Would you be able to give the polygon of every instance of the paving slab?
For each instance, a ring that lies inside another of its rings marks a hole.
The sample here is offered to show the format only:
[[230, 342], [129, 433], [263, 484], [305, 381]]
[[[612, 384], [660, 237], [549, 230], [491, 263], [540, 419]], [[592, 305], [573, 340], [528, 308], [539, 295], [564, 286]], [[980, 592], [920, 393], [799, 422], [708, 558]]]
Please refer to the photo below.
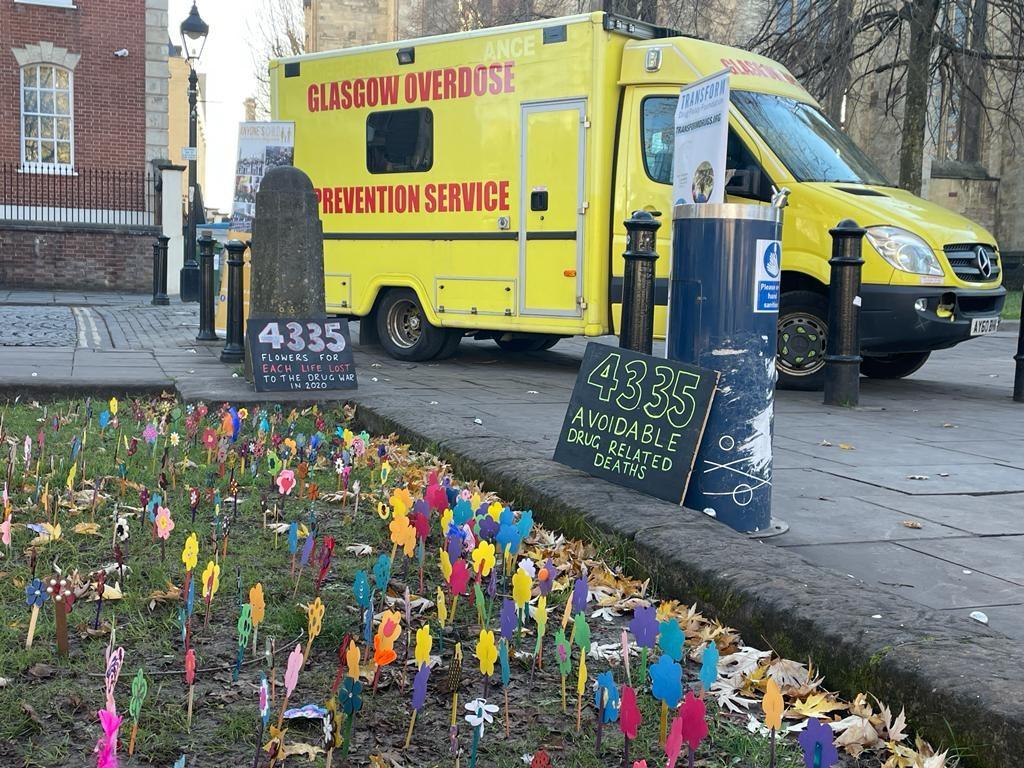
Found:
[[[787, 549], [813, 563], [844, 573], [869, 585], [887, 588], [934, 609], [969, 608], [980, 605], [1007, 604], [1024, 605], [1024, 588], [1007, 580], [990, 576], [961, 564], [955, 564], [941, 558], [916, 551], [920, 544], [873, 541], [869, 542], [800, 546]], [[943, 538], [941, 546], [950, 541]], [[973, 571], [965, 575], [964, 569]]]
[[950, 538], [939, 541], [931, 540], [903, 541], [899, 543], [903, 546], [964, 568], [975, 568], [980, 572], [1024, 587], [1024, 535], [1016, 536], [999, 536], [959, 538]]
[[980, 536], [990, 536], [1014, 534], [1024, 534], [1024, 494], [973, 495], [953, 495], [878, 497], [872, 499], [873, 503], [926, 520], [942, 524]]
[[991, 494], [1024, 492], [1024, 469], [989, 462], [985, 464], [928, 464], [920, 463], [900, 465], [853, 467], [827, 467], [822, 473], [912, 495], [929, 495], [963, 493], [986, 493]]

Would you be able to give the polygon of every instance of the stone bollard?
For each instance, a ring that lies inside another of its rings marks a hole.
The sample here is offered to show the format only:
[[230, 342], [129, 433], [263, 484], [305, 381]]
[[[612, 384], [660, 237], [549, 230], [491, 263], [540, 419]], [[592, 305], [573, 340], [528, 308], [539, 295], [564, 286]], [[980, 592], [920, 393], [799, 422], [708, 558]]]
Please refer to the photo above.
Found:
[[213, 268], [215, 240], [209, 231], [204, 231], [198, 241], [200, 256], [200, 293], [199, 297], [200, 309], [199, 331], [195, 341], [218, 341], [214, 326], [214, 285]]
[[238, 240], [230, 240], [225, 247], [227, 254], [226, 265], [228, 270], [226, 342], [220, 356], [221, 362], [232, 363], [243, 362], [245, 355], [245, 351], [243, 330], [244, 326], [243, 268], [246, 245]]
[[[322, 229], [318, 204], [312, 183], [305, 173], [291, 166], [281, 166], [270, 170], [262, 179], [257, 196], [250, 262], [250, 291], [249, 322], [282, 318], [319, 319], [326, 317]], [[246, 357], [246, 375], [251, 379], [251, 359]]]
[[625, 261], [620, 324], [620, 346], [649, 355], [652, 351], [655, 296], [655, 266], [658, 256], [655, 248], [656, 234], [661, 225], [650, 212], [641, 210], [633, 212], [632, 217], [624, 222], [627, 232], [627, 246], [623, 256]]
[[160, 234], [153, 246], [153, 292], [152, 305], [165, 306], [170, 304], [167, 291], [168, 245], [170, 238]]
[[1020, 403], [1024, 403], [1024, 318], [1019, 322], [1017, 351], [1014, 357], [1015, 363], [1015, 374], [1013, 394], [1013, 401]]
[[865, 230], [849, 219], [844, 219], [830, 231], [833, 241], [829, 295], [829, 323], [826, 341], [824, 396], [824, 404], [852, 407], [859, 405], [860, 353], [859, 319], [862, 258], [861, 245]]

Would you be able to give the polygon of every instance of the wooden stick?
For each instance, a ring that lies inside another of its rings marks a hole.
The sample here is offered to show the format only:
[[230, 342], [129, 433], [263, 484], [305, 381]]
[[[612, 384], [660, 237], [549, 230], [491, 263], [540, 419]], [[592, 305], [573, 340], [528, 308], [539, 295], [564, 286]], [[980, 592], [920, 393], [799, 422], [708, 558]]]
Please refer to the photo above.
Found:
[[664, 747], [666, 743], [667, 729], [667, 723], [668, 709], [667, 702], [663, 701], [662, 700], [660, 729], [659, 736], [659, 746]]
[[55, 619], [56, 639], [58, 655], [66, 657], [69, 653], [68, 636], [67, 613], [65, 600], [63, 594], [59, 592], [53, 596], [54, 603]]
[[38, 605], [34, 605], [32, 609], [25, 648], [29, 650], [32, 646], [40, 609]]
[[193, 710], [194, 694], [194, 685], [189, 685], [189, 691], [187, 707], [187, 731], [191, 731], [191, 723]]
[[128, 750], [129, 758], [133, 755], [138, 728], [138, 722], [133, 722], [130, 738]]
[[285, 697], [284, 697], [278, 720], [277, 725], [278, 730], [280, 730], [283, 723], [283, 719], [284, 715], [289, 699], [289, 695], [286, 693]]
[[417, 714], [417, 710], [414, 709], [412, 713], [411, 719], [403, 749], [407, 750], [410, 745]]

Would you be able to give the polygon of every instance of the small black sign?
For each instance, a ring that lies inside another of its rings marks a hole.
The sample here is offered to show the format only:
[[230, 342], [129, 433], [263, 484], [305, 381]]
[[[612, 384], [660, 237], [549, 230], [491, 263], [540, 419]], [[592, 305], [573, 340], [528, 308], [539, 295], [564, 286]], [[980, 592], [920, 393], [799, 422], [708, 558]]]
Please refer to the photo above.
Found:
[[251, 319], [247, 324], [248, 351], [256, 391], [304, 391], [352, 389], [357, 387], [356, 375], [347, 321], [335, 319], [310, 319]]
[[682, 502], [719, 377], [717, 372], [623, 349], [591, 342], [586, 349], [555, 451], [554, 460], [606, 480], [676, 503]]

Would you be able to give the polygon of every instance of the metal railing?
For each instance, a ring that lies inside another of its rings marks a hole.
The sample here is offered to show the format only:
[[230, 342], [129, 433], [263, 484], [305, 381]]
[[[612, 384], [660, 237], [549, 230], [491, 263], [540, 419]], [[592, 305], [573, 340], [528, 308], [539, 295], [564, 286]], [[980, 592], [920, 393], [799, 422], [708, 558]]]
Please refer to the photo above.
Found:
[[107, 168], [83, 168], [27, 166], [9, 163], [0, 165], [0, 221], [60, 224], [86, 224], [120, 226], [149, 226], [157, 223], [156, 212], [159, 199], [156, 176], [148, 171]]

